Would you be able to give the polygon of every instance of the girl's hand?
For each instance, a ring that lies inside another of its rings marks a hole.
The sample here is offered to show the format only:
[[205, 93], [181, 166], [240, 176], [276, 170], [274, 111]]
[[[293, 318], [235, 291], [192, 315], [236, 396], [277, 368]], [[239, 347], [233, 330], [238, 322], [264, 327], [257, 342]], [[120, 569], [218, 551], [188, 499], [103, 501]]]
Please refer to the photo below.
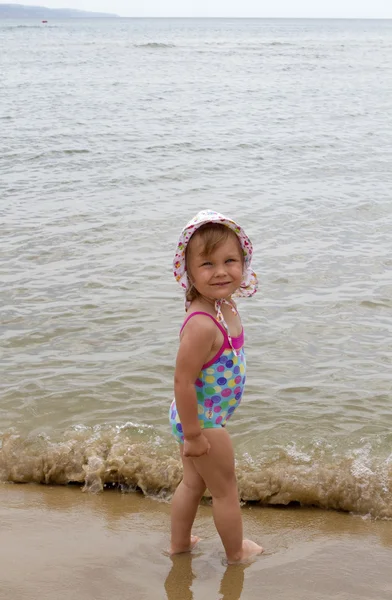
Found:
[[210, 444], [206, 437], [202, 433], [195, 438], [187, 440], [186, 438], [184, 441], [184, 457], [192, 457], [196, 458], [208, 454], [210, 449]]

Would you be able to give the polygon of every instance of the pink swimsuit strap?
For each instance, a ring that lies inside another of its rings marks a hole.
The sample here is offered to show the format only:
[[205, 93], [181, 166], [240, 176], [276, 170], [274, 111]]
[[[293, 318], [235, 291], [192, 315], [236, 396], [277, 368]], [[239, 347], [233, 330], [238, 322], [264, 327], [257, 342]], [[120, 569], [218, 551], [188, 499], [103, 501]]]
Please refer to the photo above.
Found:
[[[223, 326], [210, 314], [206, 312], [198, 311], [189, 315], [185, 320], [181, 328], [180, 332], [181, 333], [188, 322], [191, 318], [197, 315], [201, 315], [209, 317], [214, 322], [221, 332], [224, 338], [224, 341], [219, 351], [207, 364], [203, 365], [203, 369], [208, 367], [212, 365], [222, 354], [226, 349], [231, 349], [227, 333]], [[239, 349], [243, 346], [244, 342], [244, 334], [243, 329], [240, 335], [236, 337], [232, 337], [232, 341], [234, 348]]]

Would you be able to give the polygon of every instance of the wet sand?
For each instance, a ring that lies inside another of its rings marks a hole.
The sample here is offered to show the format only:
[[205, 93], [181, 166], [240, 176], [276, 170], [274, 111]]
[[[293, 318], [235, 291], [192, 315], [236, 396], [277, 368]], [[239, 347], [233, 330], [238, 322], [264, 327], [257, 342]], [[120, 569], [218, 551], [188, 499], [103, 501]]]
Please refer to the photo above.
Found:
[[168, 544], [170, 505], [135, 494], [121, 494], [117, 490], [96, 495], [82, 493], [80, 488], [1, 484], [0, 489], [0, 600], [98, 600], [102, 599], [169, 600], [250, 600], [256, 598], [279, 600], [355, 600], [389, 600], [392, 596], [392, 522], [373, 521], [341, 513], [299, 508], [264, 508], [257, 506], [245, 506], [243, 511], [246, 534], [264, 545], [266, 553], [248, 566], [226, 567], [223, 562], [223, 552], [212, 522], [210, 505], [201, 506], [195, 531], [204, 539], [192, 555], [181, 555], [172, 559], [163, 552]]

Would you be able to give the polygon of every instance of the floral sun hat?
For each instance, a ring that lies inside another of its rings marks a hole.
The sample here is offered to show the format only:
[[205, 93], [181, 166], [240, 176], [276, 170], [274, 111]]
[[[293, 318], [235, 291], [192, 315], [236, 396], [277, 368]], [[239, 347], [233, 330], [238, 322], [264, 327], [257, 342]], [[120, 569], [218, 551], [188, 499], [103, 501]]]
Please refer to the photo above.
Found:
[[[240, 286], [233, 295], [233, 297], [250, 297], [256, 293], [258, 286], [258, 282], [256, 274], [251, 267], [253, 248], [252, 244], [245, 232], [236, 222], [213, 210], [203, 210], [198, 213], [184, 228], [181, 233], [173, 262], [173, 267], [174, 277], [186, 293], [189, 287], [189, 281], [186, 268], [186, 249], [190, 239], [198, 228], [207, 223], [217, 223], [225, 225], [233, 231], [238, 237], [244, 256], [244, 264], [243, 279]], [[220, 310], [223, 303], [229, 304], [232, 308], [233, 312], [236, 312], [233, 306], [226, 300], [219, 300], [214, 303], [218, 320], [224, 325], [229, 337], [229, 341], [231, 346], [231, 338], [229, 334], [227, 325]]]

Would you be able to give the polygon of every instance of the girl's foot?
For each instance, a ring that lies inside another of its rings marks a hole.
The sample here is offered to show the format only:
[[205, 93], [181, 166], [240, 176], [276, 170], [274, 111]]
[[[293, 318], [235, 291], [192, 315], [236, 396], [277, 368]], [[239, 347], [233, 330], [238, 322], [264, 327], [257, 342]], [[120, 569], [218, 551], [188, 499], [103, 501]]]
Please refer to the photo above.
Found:
[[261, 546], [250, 540], [243, 540], [241, 557], [237, 560], [228, 560], [228, 564], [237, 564], [245, 562], [249, 560], [253, 557], [261, 554], [265, 550]]
[[188, 546], [181, 548], [175, 548], [171, 547], [169, 551], [170, 555], [173, 555], [192, 551], [193, 549], [201, 539], [197, 536], [192, 535], [190, 540], [190, 544]]

